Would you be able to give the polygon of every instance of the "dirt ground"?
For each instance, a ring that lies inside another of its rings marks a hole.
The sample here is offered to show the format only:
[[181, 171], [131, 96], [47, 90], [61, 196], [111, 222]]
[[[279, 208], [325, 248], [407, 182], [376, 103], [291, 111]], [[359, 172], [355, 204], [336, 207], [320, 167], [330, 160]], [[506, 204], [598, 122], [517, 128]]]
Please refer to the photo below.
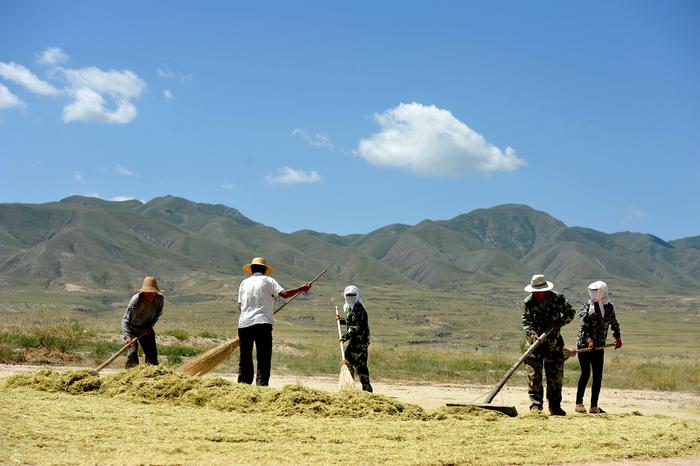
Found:
[[[637, 411], [644, 415], [663, 415], [700, 421], [700, 396], [686, 393], [636, 390], [608, 389], [602, 388], [599, 405], [610, 414], [619, 414]], [[434, 410], [448, 403], [480, 403], [492, 387], [479, 385], [441, 384], [424, 384], [393, 382], [389, 383], [373, 382], [374, 391], [401, 401], [416, 404], [427, 410]], [[273, 373], [270, 382], [271, 386], [279, 388], [285, 385], [298, 383], [313, 388], [335, 392], [338, 388], [338, 377], [303, 377]], [[495, 405], [515, 406], [519, 413], [527, 413], [529, 404], [526, 387], [510, 387], [506, 386], [491, 403]], [[44, 367], [59, 371], [81, 369], [77, 367], [61, 366], [7, 365], [0, 364], [0, 378], [20, 373], [32, 372]], [[643, 461], [627, 461], [615, 463], [633, 466], [648, 466], [654, 464], [661, 464], [667, 466], [687, 466], [700, 464], [700, 457], [659, 460], [651, 462]], [[584, 416], [574, 412], [575, 387], [568, 387], [563, 390], [564, 401], [562, 407], [571, 415]], [[602, 463], [593, 463], [588, 466], [610, 466]], [[228, 379], [234, 379], [232, 375], [216, 374]], [[119, 369], [105, 369], [102, 373], [109, 373]]]

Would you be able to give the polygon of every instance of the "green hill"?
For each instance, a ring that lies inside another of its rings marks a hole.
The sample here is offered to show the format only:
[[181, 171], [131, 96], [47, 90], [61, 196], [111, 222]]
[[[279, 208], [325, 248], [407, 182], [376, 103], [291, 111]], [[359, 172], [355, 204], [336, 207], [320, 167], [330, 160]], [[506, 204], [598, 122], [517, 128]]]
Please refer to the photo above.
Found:
[[378, 285], [421, 286], [438, 289], [461, 289], [482, 285], [520, 287], [532, 273], [543, 272], [553, 281], [574, 286], [597, 279], [662, 290], [696, 291], [700, 289], [700, 236], [668, 242], [651, 235], [626, 232], [607, 234], [580, 227], [569, 227], [551, 216], [524, 205], [512, 204], [477, 210], [443, 221], [426, 220], [416, 225], [389, 225], [367, 234], [342, 236], [303, 230], [288, 235], [250, 219], [228, 206], [198, 203], [168, 195], [144, 203], [137, 201], [114, 202], [76, 196], [45, 204], [0, 204], [0, 287], [41, 286], [57, 290], [70, 283], [110, 290], [132, 289], [146, 273], [160, 276], [169, 289], [221, 289], [242, 275], [241, 268], [252, 256], [263, 255], [275, 266], [278, 277], [295, 282], [327, 266], [330, 280]]

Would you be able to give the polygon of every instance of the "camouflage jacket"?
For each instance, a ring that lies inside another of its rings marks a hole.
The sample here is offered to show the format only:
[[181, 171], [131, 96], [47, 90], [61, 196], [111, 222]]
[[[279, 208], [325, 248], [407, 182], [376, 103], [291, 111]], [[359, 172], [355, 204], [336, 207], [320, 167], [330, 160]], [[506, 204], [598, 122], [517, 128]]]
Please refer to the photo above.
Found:
[[356, 344], [360, 344], [369, 345], [370, 333], [368, 322], [368, 316], [365, 308], [360, 302], [356, 302], [353, 308], [349, 310], [345, 319], [340, 319], [340, 323], [347, 326], [346, 332], [342, 336], [343, 341], [351, 341]]
[[605, 315], [602, 317], [599, 303], [595, 303], [595, 314], [589, 314], [589, 301], [581, 306], [578, 314], [580, 326], [579, 333], [577, 339], [577, 348], [583, 348], [587, 347], [588, 341], [592, 340], [595, 347], [601, 347], [605, 345], [609, 328], [611, 327], [613, 331], [613, 337], [617, 339], [621, 338], [620, 329], [615, 313], [612, 301], [604, 305]]
[[[522, 326], [525, 331], [526, 337], [529, 341], [532, 337], [537, 337], [555, 325], [563, 326], [571, 322], [575, 315], [575, 310], [567, 301], [563, 295], [549, 290], [546, 297], [543, 301], [538, 301], [530, 295], [524, 300], [522, 310]], [[558, 329], [549, 334], [545, 342], [545, 346], [550, 346], [563, 347], [563, 340]]]

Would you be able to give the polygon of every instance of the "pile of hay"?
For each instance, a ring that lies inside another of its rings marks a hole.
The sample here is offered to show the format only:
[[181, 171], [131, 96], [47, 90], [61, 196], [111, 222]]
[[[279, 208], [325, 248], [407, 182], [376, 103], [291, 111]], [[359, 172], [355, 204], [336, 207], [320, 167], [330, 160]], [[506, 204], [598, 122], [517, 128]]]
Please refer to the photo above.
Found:
[[262, 387], [233, 383], [218, 377], [189, 377], [162, 366], [140, 366], [135, 368], [103, 377], [91, 370], [75, 371], [61, 373], [46, 370], [9, 377], [5, 383], [8, 388], [27, 387], [44, 391], [78, 394], [90, 393], [111, 398], [117, 398], [146, 403], [168, 403], [209, 407], [217, 410], [247, 413], [271, 414], [280, 416], [351, 417], [387, 416], [397, 419], [427, 419], [428, 415], [419, 406], [400, 402], [380, 395], [357, 391], [346, 391], [335, 393], [312, 389], [299, 385], [288, 385], [279, 390], [267, 387]]

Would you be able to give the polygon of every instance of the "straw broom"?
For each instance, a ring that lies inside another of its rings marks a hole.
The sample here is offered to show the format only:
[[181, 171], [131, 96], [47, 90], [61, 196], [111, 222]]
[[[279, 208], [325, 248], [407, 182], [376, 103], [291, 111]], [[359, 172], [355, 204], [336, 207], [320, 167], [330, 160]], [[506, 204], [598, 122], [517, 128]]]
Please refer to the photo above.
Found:
[[339, 377], [339, 391], [348, 390], [352, 390], [356, 389], [354, 379], [347, 365], [347, 360], [346, 362], [342, 338], [342, 334], [340, 325], [338, 308], [339, 307], [335, 306], [336, 320], [338, 329], [339, 339], [340, 339], [341, 365]]
[[[186, 362], [177, 369], [181, 373], [191, 376], [202, 376], [208, 373], [228, 358], [240, 345], [240, 339], [237, 338], [233, 340], [222, 344], [206, 352], [201, 355]], [[301, 293], [297, 293], [282, 304], [273, 314], [275, 314], [284, 308], [288, 304], [297, 297]], [[312, 284], [328, 271], [325, 269], [320, 273], [309, 283]]]

